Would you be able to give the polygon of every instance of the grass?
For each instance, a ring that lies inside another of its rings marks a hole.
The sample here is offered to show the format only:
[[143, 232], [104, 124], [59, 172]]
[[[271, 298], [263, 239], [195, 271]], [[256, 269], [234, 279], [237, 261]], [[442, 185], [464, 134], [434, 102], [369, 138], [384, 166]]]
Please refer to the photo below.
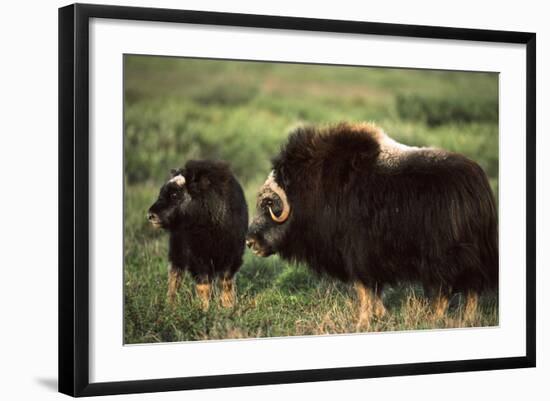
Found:
[[[233, 309], [223, 309], [214, 301], [206, 312], [200, 310], [189, 276], [184, 281], [174, 308], [166, 304], [167, 270], [167, 235], [148, 226], [144, 216], [171, 168], [178, 167], [191, 158], [223, 159], [230, 162], [245, 191], [251, 215], [257, 190], [269, 171], [271, 158], [275, 155], [291, 129], [300, 124], [323, 124], [344, 121], [375, 121], [398, 141], [415, 146], [434, 146], [463, 153], [479, 163], [487, 173], [494, 191], [498, 194], [498, 77], [494, 74], [387, 69], [292, 65], [244, 62], [231, 62], [136, 56], [126, 56], [125, 61], [125, 333], [125, 343], [139, 343], [234, 338], [344, 333], [356, 331], [356, 297], [349, 286], [313, 274], [304, 266], [291, 265], [274, 256], [263, 260], [247, 252], [241, 269], [237, 276], [238, 302]], [[484, 296], [476, 316], [470, 321], [463, 320], [460, 294], [455, 298], [450, 312], [443, 319], [435, 319], [419, 289], [414, 285], [404, 285], [386, 290], [384, 300], [390, 314], [372, 322], [371, 330], [379, 331], [497, 325], [499, 320], [495, 296]]]

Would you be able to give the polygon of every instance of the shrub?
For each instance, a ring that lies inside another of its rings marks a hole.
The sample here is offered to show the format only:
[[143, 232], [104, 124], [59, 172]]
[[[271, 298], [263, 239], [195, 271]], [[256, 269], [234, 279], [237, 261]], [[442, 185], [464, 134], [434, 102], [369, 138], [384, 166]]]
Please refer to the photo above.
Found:
[[426, 123], [430, 126], [437, 126], [452, 123], [493, 122], [498, 122], [498, 98], [492, 97], [468, 97], [464, 96], [460, 97], [446, 96], [422, 96], [414, 94], [399, 94], [396, 98], [396, 108], [400, 117], [406, 120], [413, 120]]

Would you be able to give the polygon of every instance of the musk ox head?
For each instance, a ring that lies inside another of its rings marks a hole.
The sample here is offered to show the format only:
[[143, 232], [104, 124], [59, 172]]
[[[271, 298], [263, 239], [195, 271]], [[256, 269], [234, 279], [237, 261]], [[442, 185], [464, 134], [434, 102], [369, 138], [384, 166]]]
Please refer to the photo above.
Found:
[[157, 201], [149, 208], [148, 218], [153, 226], [171, 230], [183, 225], [195, 224], [200, 225], [225, 222], [228, 216], [227, 212], [232, 206], [228, 204], [230, 200], [231, 188], [240, 187], [234, 178], [227, 163], [222, 161], [202, 160], [189, 160], [183, 168], [172, 170], [170, 179], [161, 187]]
[[155, 227], [168, 229], [178, 223], [181, 219], [190, 203], [192, 198], [189, 191], [186, 178], [182, 170], [172, 170], [170, 179], [161, 187], [158, 198], [154, 204], [149, 208], [147, 216], [150, 223]]
[[291, 212], [291, 207], [284, 189], [277, 183], [275, 171], [272, 171], [258, 193], [256, 207], [256, 214], [249, 228], [246, 241], [247, 245], [256, 255], [266, 257], [277, 252], [284, 238], [292, 219]]

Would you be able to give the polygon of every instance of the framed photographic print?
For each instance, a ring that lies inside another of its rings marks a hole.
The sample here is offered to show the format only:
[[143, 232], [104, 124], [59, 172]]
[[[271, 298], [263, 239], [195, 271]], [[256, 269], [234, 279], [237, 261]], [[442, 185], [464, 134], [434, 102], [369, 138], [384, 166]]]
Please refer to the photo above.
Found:
[[59, 391], [74, 396], [84, 396], [530, 367], [535, 366], [535, 33], [531, 33], [208, 12], [77, 4], [59, 9]]

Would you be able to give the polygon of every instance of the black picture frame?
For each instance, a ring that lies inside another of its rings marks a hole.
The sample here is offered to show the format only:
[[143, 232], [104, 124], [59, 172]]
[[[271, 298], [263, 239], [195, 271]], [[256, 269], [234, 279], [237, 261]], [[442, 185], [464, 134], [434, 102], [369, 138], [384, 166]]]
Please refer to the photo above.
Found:
[[[59, 391], [72, 396], [85, 396], [243, 386], [410, 375], [534, 367], [536, 362], [535, 311], [535, 259], [536, 211], [535, 197], [536, 43], [536, 33], [501, 31], [303, 18], [164, 9], [76, 4], [59, 8]], [[89, 59], [89, 22], [91, 18], [151, 21], [278, 29], [461, 40], [524, 44], [526, 48], [526, 161], [527, 208], [526, 219], [526, 309], [526, 355], [516, 357], [356, 367], [271, 372], [94, 383], [89, 382], [89, 193], [89, 99], [88, 63]]]

